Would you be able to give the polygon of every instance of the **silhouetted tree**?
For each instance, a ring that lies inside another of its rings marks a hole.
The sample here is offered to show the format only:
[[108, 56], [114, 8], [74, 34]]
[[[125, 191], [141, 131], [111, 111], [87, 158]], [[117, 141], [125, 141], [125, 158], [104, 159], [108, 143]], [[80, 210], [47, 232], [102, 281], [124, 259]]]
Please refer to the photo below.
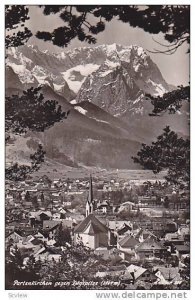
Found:
[[104, 5], [77, 5], [73, 6], [51, 5], [41, 5], [44, 15], [58, 14], [60, 19], [64, 21], [65, 25], [57, 28], [50, 32], [42, 31], [38, 31], [36, 35], [38, 38], [46, 41], [50, 41], [55, 45], [62, 47], [67, 46], [74, 38], [78, 38], [81, 41], [85, 41], [91, 44], [96, 42], [96, 35], [105, 30], [107, 23], [113, 19], [116, 19], [128, 24], [132, 27], [138, 27], [150, 33], [155, 34], [162, 32], [164, 35], [165, 40], [169, 42], [168, 49], [162, 51], [166, 53], [170, 54], [177, 50], [177, 48], [185, 42], [189, 43], [190, 39], [190, 32], [189, 28], [190, 20], [190, 5], [150, 5], [146, 6], [132, 5], [120, 5], [116, 6]]
[[28, 14], [29, 10], [27, 6], [21, 5], [5, 5], [5, 27], [6, 31], [5, 42], [5, 46], [6, 48], [13, 47], [17, 47], [25, 44], [32, 35], [32, 32], [26, 27], [25, 26], [25, 21], [29, 20], [29, 18]]
[[184, 101], [189, 102], [190, 100], [190, 87], [188, 86], [182, 87], [184, 86], [179, 86], [177, 90], [174, 90], [170, 92], [163, 94], [163, 96], [159, 96], [155, 97], [148, 94], [145, 96], [150, 99], [152, 104], [154, 107], [153, 111], [148, 115], [153, 116], [159, 116], [163, 113], [167, 111], [171, 114], [173, 114], [180, 110], [184, 102]]
[[[5, 120], [6, 142], [9, 142], [11, 133], [20, 134], [26, 133], [28, 130], [35, 131], [43, 131], [58, 122], [64, 119], [67, 115], [62, 111], [60, 106], [58, 106], [56, 101], [52, 100], [44, 100], [43, 96], [40, 92], [40, 87], [38, 88], [31, 88], [26, 91], [24, 91], [22, 96], [17, 95], [7, 96], [5, 98], [5, 108], [6, 112], [5, 116]], [[25, 44], [32, 35], [31, 31], [25, 26], [25, 22], [29, 19], [28, 13], [29, 11], [27, 7], [23, 5], [5, 5], [5, 30], [6, 28], [5, 45], [6, 48], [13, 47], [17, 47]], [[24, 180], [28, 175], [36, 170], [38, 170], [44, 159], [45, 150], [44, 152], [40, 144], [39, 147], [35, 153], [31, 157], [31, 166], [27, 165], [20, 165], [16, 163], [6, 168], [6, 179], [15, 180]]]
[[61, 223], [58, 228], [56, 236], [56, 240], [57, 244], [61, 246], [65, 246], [67, 242], [68, 243], [71, 244], [71, 237], [70, 230], [66, 227], [65, 229], [62, 225]]
[[190, 174], [190, 141], [178, 136], [175, 132], [170, 130], [168, 125], [163, 131], [163, 133], [158, 137], [156, 142], [152, 142], [151, 146], [145, 145], [147, 144], [142, 144], [142, 149], [137, 153], [137, 157], [132, 157], [135, 163], [139, 163], [146, 169], [152, 170], [154, 173], [158, 173], [163, 170], [167, 170], [167, 174], [165, 177], [168, 181], [173, 183], [182, 185], [186, 183], [189, 184]]
[[5, 178], [9, 180], [18, 181], [25, 180], [28, 176], [29, 175], [40, 168], [42, 162], [44, 162], [44, 158], [45, 152], [43, 149], [42, 145], [40, 144], [37, 150], [34, 154], [30, 155], [31, 163], [31, 165], [20, 165], [17, 163], [15, 163], [5, 169]]
[[[6, 289], [21, 289], [21, 286], [13, 285], [13, 284], [15, 280], [20, 281], [30, 281], [37, 280], [40, 278], [39, 277], [38, 273], [41, 266], [38, 260], [36, 263], [34, 257], [30, 256], [26, 267], [24, 267], [23, 263], [24, 255], [22, 255], [20, 250], [16, 246], [15, 249], [10, 253], [11, 252], [6, 252], [5, 261], [5, 285]], [[33, 289], [37, 287], [30, 287], [29, 285], [28, 289]]]
[[17, 95], [7, 96], [5, 98], [5, 107], [6, 111], [5, 120], [5, 129], [7, 133], [21, 134], [25, 133], [29, 130], [38, 132], [42, 132], [47, 129], [54, 125], [55, 123], [60, 121], [67, 117], [66, 113], [62, 111], [61, 106], [58, 106], [57, 102], [53, 100], [45, 100], [43, 94], [40, 93], [41, 87], [36, 88], [31, 88], [26, 91], [24, 91], [22, 96]]

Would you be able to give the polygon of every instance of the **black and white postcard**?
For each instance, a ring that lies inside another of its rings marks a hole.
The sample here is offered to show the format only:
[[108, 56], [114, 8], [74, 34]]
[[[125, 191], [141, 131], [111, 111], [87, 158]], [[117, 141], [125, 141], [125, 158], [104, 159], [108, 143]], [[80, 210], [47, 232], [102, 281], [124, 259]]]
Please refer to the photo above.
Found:
[[118, 290], [124, 293], [140, 290], [189, 290], [191, 285], [190, 274], [190, 92], [189, 66], [190, 46], [190, 5], [80, 5], [28, 5], [10, 4], [5, 6], [5, 146], [6, 151], [5, 174], [5, 290]]

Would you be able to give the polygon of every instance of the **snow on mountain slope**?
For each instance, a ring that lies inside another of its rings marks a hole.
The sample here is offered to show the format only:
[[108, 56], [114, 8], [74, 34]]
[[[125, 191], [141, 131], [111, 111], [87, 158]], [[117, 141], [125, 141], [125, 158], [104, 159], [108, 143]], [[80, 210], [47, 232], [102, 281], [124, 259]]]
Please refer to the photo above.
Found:
[[35, 81], [35, 79], [31, 72], [25, 67], [25, 65], [13, 63], [12, 64], [8, 64], [19, 77], [19, 80], [20, 78], [22, 84], [29, 83], [27, 84], [31, 83], [34, 83]]
[[157, 84], [150, 79], [146, 82], [153, 84], [152, 85], [155, 87], [155, 91], [154, 95], [157, 96], [163, 96], [163, 94], [167, 92], [167, 91], [163, 85], [161, 84]]
[[83, 47], [73, 49], [59, 53], [41, 52], [36, 46], [22, 46], [15, 49], [9, 48], [7, 58], [7, 64], [18, 77], [21, 82], [25, 87], [35, 86], [39, 84], [48, 86], [61, 96], [67, 100], [79, 103], [87, 100], [102, 108], [113, 115], [124, 119], [128, 122], [134, 122], [134, 120], [151, 112], [151, 107], [145, 99], [145, 93], [149, 93], [156, 96], [164, 93], [172, 89], [166, 82], [157, 66], [151, 59], [144, 49], [136, 45], [128, 46], [114, 44], [112, 45], [101, 45], [94, 47]]
[[64, 79], [68, 84], [71, 90], [76, 94], [77, 94], [82, 84], [87, 76], [91, 74], [99, 68], [101, 66], [94, 64], [87, 64], [85, 65], [79, 65], [70, 69], [65, 72], [61, 72], [62, 75]]
[[79, 106], [74, 106], [75, 109], [81, 113], [81, 114], [86, 115], [87, 111], [86, 110]]
[[136, 153], [140, 147], [140, 143], [152, 141], [161, 131], [164, 126], [169, 124], [183, 133], [188, 127], [186, 122], [183, 118], [183, 112], [179, 115], [169, 116], [165, 115], [161, 118], [152, 118], [147, 115], [152, 109], [151, 103], [145, 99], [145, 92], [154, 95], [160, 95], [174, 88], [164, 80], [160, 71], [143, 48], [136, 46], [125, 46], [114, 44], [89, 47], [77, 48], [59, 53], [41, 52], [37, 47], [23, 46], [8, 50], [6, 73], [6, 93], [25, 89], [32, 86], [42, 85], [42, 92], [45, 98], [56, 100], [62, 107], [64, 111], [70, 110], [68, 119], [58, 123], [38, 137], [43, 141], [49, 159], [56, 160], [56, 153], [58, 153], [58, 162], [66, 164], [68, 156], [76, 164], [92, 165], [109, 168], [127, 168], [135, 166], [129, 158]]
[[140, 116], [146, 115], [150, 112], [151, 108], [144, 96], [146, 92], [155, 96], [164, 94], [164, 93], [173, 89], [164, 79], [160, 71], [157, 66], [143, 48], [136, 45], [128, 46], [115, 44], [111, 45], [101, 45], [94, 47], [82, 47], [73, 49], [59, 53], [51, 53], [48, 51], [41, 51], [35, 46], [21, 46], [16, 49], [12, 48], [8, 49], [7, 60], [7, 65], [13, 71], [12, 78], [16, 74], [19, 80], [25, 88], [38, 85], [48, 85], [57, 93], [62, 96], [67, 100], [79, 103], [87, 100], [95, 104], [115, 116], [122, 118], [129, 122]]
[[[130, 77], [135, 80], [138, 85], [143, 91], [148, 90], [155, 95], [159, 93], [161, 94], [165, 91], [169, 90], [169, 85], [165, 82], [156, 65], [151, 63], [151, 59], [143, 49], [135, 45], [129, 46], [125, 46], [115, 44], [111, 45], [102, 45], [95, 47], [89, 47], [77, 48], [59, 53], [51, 53], [48, 51], [41, 51], [35, 46], [31, 46], [31, 45], [18, 47], [17, 49], [11, 48], [8, 51], [7, 65], [13, 68], [14, 72], [18, 74], [22, 83], [29, 83], [36, 82], [40, 84], [47, 84], [51, 86], [52, 81], [54, 90], [60, 93], [63, 85], [68, 85], [71, 92], [75, 95], [81, 90], [87, 78], [90, 77], [90, 81], [92, 85], [93, 78], [92, 75], [96, 72], [101, 77], [105, 77], [111, 73], [116, 71], [117, 68], [122, 68], [128, 72]], [[144, 86], [145, 78], [147, 82], [147, 87]], [[82, 101], [85, 99], [81, 99], [78, 101]], [[150, 76], [147, 75], [149, 71]]]

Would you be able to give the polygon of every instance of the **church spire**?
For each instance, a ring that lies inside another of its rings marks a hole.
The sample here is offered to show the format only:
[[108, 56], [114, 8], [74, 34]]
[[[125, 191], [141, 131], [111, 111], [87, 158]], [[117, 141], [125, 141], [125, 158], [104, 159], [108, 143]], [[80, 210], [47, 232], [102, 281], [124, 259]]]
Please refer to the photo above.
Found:
[[86, 205], [86, 218], [89, 214], [93, 213], [94, 208], [93, 195], [93, 190], [92, 177], [90, 173], [89, 189], [88, 197]]
[[93, 192], [92, 177], [90, 173], [89, 189], [88, 200], [91, 204], [93, 201]]

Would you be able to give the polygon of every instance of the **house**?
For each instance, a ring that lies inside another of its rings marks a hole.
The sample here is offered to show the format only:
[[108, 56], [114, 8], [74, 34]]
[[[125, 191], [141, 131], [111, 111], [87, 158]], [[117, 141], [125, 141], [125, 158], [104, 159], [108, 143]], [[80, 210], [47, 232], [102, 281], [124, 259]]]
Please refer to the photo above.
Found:
[[[65, 219], [66, 214], [66, 210], [62, 208], [59, 209], [60, 219]], [[70, 202], [70, 204], [71, 204], [71, 203]]]
[[140, 229], [140, 230], [136, 235], [135, 237], [140, 243], [151, 237], [154, 239], [157, 239], [157, 237], [150, 231], [146, 229]]
[[117, 246], [118, 249], [124, 252], [131, 253], [134, 249], [135, 251], [136, 246], [140, 243], [133, 237], [134, 236], [128, 235], [118, 241]]
[[116, 220], [112, 221], [114, 220], [110, 220], [109, 219], [108, 224], [109, 229], [114, 231], [117, 232], [121, 229], [125, 228], [125, 224], [131, 228], [132, 227], [132, 223], [129, 221]]
[[43, 242], [49, 241], [48, 240], [48, 234], [44, 232], [42, 232], [41, 230], [39, 231], [35, 234], [34, 233], [34, 237]]
[[127, 262], [134, 263], [138, 262], [138, 257], [135, 251], [135, 250], [130, 251], [128, 252], [121, 250], [119, 250], [119, 256], [123, 261], [127, 263]]
[[166, 223], [166, 231], [171, 233], [172, 231], [172, 233], [177, 231], [178, 230], [178, 226], [176, 222], [172, 221], [170, 221]]
[[109, 205], [108, 201], [104, 200], [106, 201], [101, 202], [97, 204], [97, 211], [102, 213], [107, 214], [110, 207], [110, 203]]
[[29, 222], [32, 227], [33, 227], [37, 224], [43, 224], [43, 221], [46, 220], [50, 220], [52, 217], [52, 215], [50, 211], [44, 211], [41, 210], [37, 211], [31, 211], [28, 216], [29, 218]]
[[64, 227], [71, 229], [72, 229], [79, 223], [75, 220], [69, 219], [61, 219], [62, 225]]
[[126, 202], [125, 202], [121, 204], [119, 209], [118, 212], [122, 212], [123, 211], [128, 212], [133, 210], [135, 206], [135, 203], [128, 201]]
[[161, 243], [157, 241], [152, 237], [149, 237], [139, 245], [135, 248], [136, 253], [140, 259], [151, 260], [155, 259], [156, 258], [162, 258], [163, 254], [167, 251], [166, 247], [164, 247]]
[[59, 225], [61, 224], [61, 220], [47, 220], [43, 221], [43, 230], [48, 233], [49, 239], [54, 239], [57, 233]]
[[71, 201], [65, 201], [64, 200], [63, 205], [67, 207], [71, 207], [72, 204]]
[[184, 240], [186, 241], [190, 241], [190, 229], [189, 225], [180, 225], [180, 227], [178, 229], [178, 234], [183, 237]]
[[32, 237], [27, 237], [27, 238], [22, 241], [21, 241], [18, 243], [17, 244], [18, 249], [24, 249], [28, 250], [27, 249], [35, 251], [41, 248], [43, 243], [41, 242], [43, 241], [41, 241], [36, 238]]
[[177, 267], [167, 267], [169, 268], [162, 266], [155, 266], [153, 269], [157, 278], [157, 282], [156, 280], [155, 284], [163, 285], [178, 284], [182, 283], [182, 279], [179, 272], [179, 268]]
[[53, 214], [52, 218], [55, 219], [60, 219], [61, 215], [60, 213], [56, 212], [54, 213]]
[[81, 214], [76, 212], [72, 212], [69, 210], [67, 210], [66, 213], [65, 218], [66, 220], [70, 220], [74, 223], [78, 223], [84, 220], [85, 217]]
[[117, 235], [118, 237], [123, 236], [129, 234], [133, 233], [132, 232], [132, 224], [131, 226], [126, 223], [124, 223], [122, 227], [117, 230]]
[[15, 231], [9, 234], [8, 235], [5, 240], [6, 244], [13, 243], [17, 243], [21, 241], [23, 241], [24, 237], [24, 234], [18, 230], [15, 230]]
[[56, 240], [52, 239], [49, 239], [46, 243], [46, 245], [52, 247], [56, 245]]
[[34, 253], [34, 257], [37, 262], [39, 260], [43, 262], [47, 261], [56, 262], [60, 262], [61, 260], [62, 255], [61, 254], [59, 250], [58, 249], [54, 249], [49, 247], [42, 247], [42, 248], [38, 250], [38, 251]]
[[134, 284], [139, 280], [147, 282], [155, 282], [157, 278], [156, 277], [154, 273], [150, 271], [143, 267], [132, 264], [126, 268], [125, 276], [131, 275], [133, 279], [133, 284]]
[[50, 211], [40, 211], [38, 215], [38, 217], [42, 223], [44, 220], [50, 220], [52, 217], [52, 215]]
[[120, 265], [116, 266], [109, 267], [109, 269], [105, 270], [100, 270], [96, 273], [96, 277], [103, 278], [108, 276], [109, 277], [117, 277], [121, 278], [121, 276], [125, 274], [126, 268], [126, 266], [124, 265]]
[[84, 220], [75, 227], [74, 232], [74, 240], [75, 244], [81, 241], [82, 241], [85, 246], [87, 246], [92, 249], [95, 249], [99, 247], [107, 247], [109, 243], [109, 231], [108, 227], [99, 221], [93, 214], [89, 214]]
[[178, 232], [174, 233], [167, 233], [165, 236], [165, 241], [172, 243], [174, 245], [184, 245], [185, 241], [183, 236], [178, 234]]
[[25, 209], [32, 209], [34, 206], [32, 202], [31, 201], [27, 201], [23, 203], [24, 210]]
[[188, 254], [190, 253], [190, 249], [189, 245], [175, 245], [175, 250], [176, 254], [179, 258], [183, 255]]
[[99, 247], [94, 250], [94, 254], [98, 255], [99, 256], [105, 260], [109, 260], [108, 259], [116, 261], [120, 261], [122, 260], [119, 255], [119, 251], [115, 248], [108, 249], [104, 247]]

